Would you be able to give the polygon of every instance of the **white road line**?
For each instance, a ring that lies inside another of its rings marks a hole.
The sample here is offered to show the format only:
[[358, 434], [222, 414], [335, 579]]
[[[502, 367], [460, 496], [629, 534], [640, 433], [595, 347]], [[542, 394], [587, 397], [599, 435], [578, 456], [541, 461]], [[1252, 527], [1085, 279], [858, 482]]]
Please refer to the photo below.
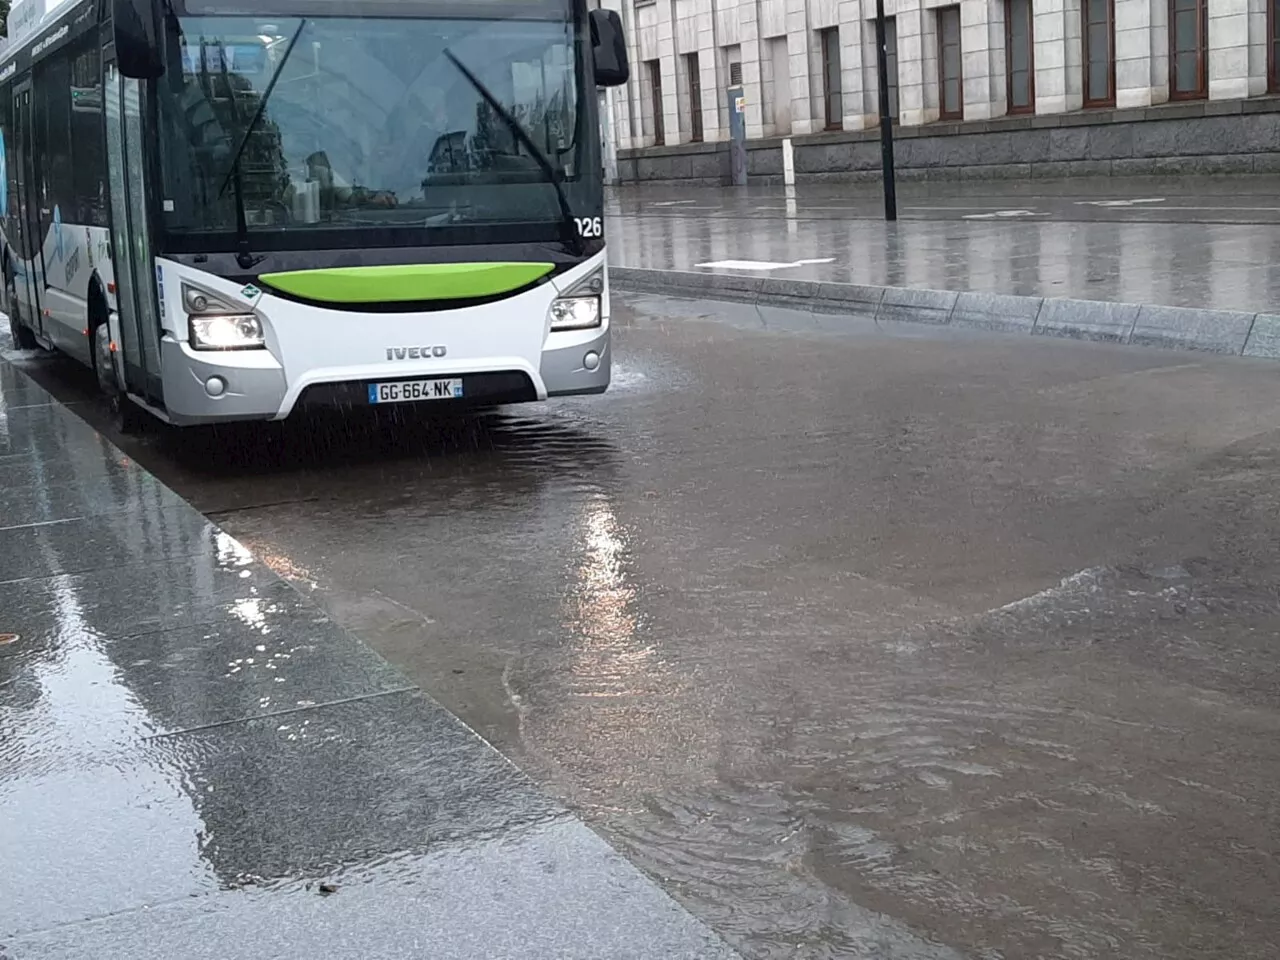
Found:
[[1131, 199], [1115, 199], [1075, 201], [1075, 205], [1090, 205], [1100, 207], [1126, 207], [1143, 204], [1165, 203], [1167, 198], [1135, 198]]
[[807, 265], [823, 264], [834, 262], [834, 258], [806, 259], [788, 263], [767, 261], [739, 260], [734, 259], [708, 262], [696, 264], [697, 268], [716, 269], [728, 269], [750, 271], [765, 271], [794, 268]]
[[1011, 219], [1025, 217], [1046, 216], [1046, 214], [1028, 210], [998, 210], [986, 213], [965, 215], [961, 219], [973, 220]]

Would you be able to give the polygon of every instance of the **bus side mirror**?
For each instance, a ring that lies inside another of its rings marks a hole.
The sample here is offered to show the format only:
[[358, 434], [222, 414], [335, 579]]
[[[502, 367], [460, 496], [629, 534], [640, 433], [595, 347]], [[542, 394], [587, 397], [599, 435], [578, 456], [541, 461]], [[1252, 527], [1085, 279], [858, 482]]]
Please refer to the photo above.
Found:
[[593, 51], [595, 79], [598, 86], [611, 87], [624, 85], [628, 81], [630, 72], [625, 35], [620, 16], [615, 10], [597, 9], [590, 12], [590, 29]]
[[155, 0], [112, 0], [112, 25], [117, 67], [123, 76], [138, 80], [157, 79], [163, 75], [164, 70], [158, 38], [159, 14]]

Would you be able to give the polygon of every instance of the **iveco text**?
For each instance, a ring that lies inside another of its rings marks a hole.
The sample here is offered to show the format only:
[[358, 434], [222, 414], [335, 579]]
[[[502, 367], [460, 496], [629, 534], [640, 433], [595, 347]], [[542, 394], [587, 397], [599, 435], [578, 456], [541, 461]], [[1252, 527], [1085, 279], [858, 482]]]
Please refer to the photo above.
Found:
[[447, 355], [447, 348], [442, 345], [423, 347], [389, 347], [386, 351], [387, 360], [420, 359], [430, 357], [441, 358]]

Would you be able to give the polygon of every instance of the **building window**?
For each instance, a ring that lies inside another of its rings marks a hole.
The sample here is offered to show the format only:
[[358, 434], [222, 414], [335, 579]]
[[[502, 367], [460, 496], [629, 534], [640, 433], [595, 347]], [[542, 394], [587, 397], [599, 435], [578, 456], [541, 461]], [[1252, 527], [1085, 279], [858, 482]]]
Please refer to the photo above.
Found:
[[1083, 0], [1084, 92], [1084, 106], [1089, 107], [1114, 106], [1115, 98], [1114, 4], [1114, 0]]
[[1005, 18], [1006, 38], [1007, 92], [1008, 114], [1034, 113], [1034, 45], [1032, 0], [1006, 0]]
[[1170, 76], [1170, 99], [1204, 99], [1207, 95], [1207, 0], [1169, 0]]
[[651, 108], [653, 120], [654, 145], [659, 146], [665, 145], [661, 64], [659, 60], [651, 60], [646, 63], [646, 68], [648, 73], [651, 97]]
[[820, 31], [823, 71], [823, 82], [826, 130], [842, 130], [843, 107], [842, 102], [840, 48], [839, 31], [837, 27]]
[[963, 93], [960, 8], [952, 6], [938, 9], [939, 65], [940, 119], [963, 119]]
[[702, 97], [699, 62], [697, 53], [685, 55], [685, 68], [688, 80], [688, 90], [691, 114], [690, 142], [703, 142], [704, 136], [702, 105]]

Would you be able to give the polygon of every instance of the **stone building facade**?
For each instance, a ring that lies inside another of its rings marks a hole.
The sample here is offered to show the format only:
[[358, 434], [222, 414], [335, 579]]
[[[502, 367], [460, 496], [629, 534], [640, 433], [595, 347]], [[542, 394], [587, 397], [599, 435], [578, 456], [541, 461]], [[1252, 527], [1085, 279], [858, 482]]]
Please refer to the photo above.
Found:
[[[922, 176], [1003, 176], [1161, 172], [1181, 157], [1199, 157], [1195, 171], [1272, 172], [1280, 156], [1280, 85], [1280, 0], [885, 0], [892, 111], [904, 146], [899, 167]], [[634, 74], [629, 84], [608, 93], [608, 157], [617, 179], [725, 179], [730, 111], [741, 104], [753, 175], [780, 176], [783, 137], [793, 139], [798, 177], [873, 175], [880, 159], [873, 142], [878, 121], [874, 0], [601, 0], [621, 13], [628, 32]]]

